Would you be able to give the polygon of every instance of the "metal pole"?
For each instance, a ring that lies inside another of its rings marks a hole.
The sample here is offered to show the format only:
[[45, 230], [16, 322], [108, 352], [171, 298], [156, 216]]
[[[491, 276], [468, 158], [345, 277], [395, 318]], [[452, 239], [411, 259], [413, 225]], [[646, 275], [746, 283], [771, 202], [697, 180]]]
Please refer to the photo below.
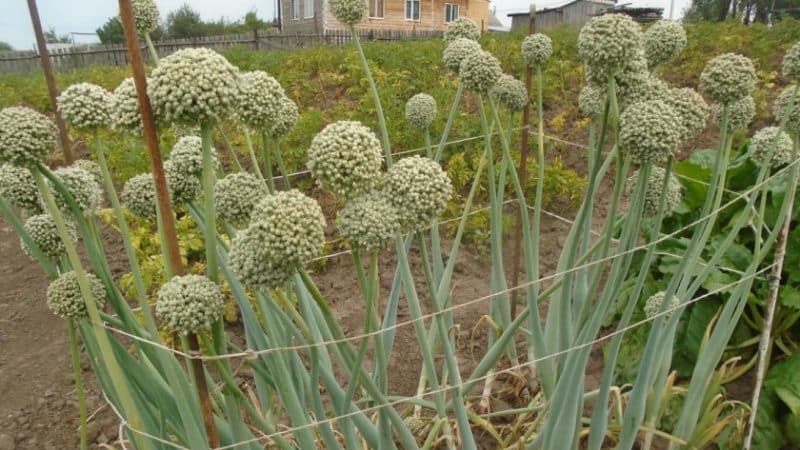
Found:
[[35, 0], [27, 0], [28, 7], [37, 43], [39, 57], [47, 86], [52, 108], [55, 116], [55, 121], [59, 134], [59, 141], [64, 155], [64, 159], [67, 164], [71, 164], [73, 160], [70, 143], [66, 126], [58, 110], [57, 101], [58, 94], [52, 65], [43, 32], [37, 6]]
[[[119, 0], [120, 14], [133, 73], [142, 121], [144, 138], [148, 151], [155, 183], [157, 203], [161, 219], [168, 260], [172, 273], [177, 276], [185, 274], [180, 255], [174, 219], [161, 157], [153, 114], [147, 91], [146, 78], [130, 0]], [[202, 360], [193, 357], [191, 367], [200, 400], [208, 441], [211, 448], [219, 448], [219, 441]], [[200, 349], [197, 336], [192, 333], [188, 336], [190, 351], [197, 353]]]
[[[520, 165], [518, 171], [518, 177], [524, 188], [527, 176], [528, 143], [530, 119], [530, 102], [523, 108], [522, 117], [520, 145]], [[518, 286], [521, 260], [522, 236], [522, 225], [521, 214], [528, 214], [522, 209], [518, 209], [518, 213], [515, 223], [513, 240], [514, 244], [513, 251], [512, 282], [512, 286]], [[535, 23], [536, 8], [535, 4], [531, 3], [529, 17], [529, 34], [535, 34], [536, 30]], [[519, 289], [512, 291], [510, 310], [512, 318], [516, 317]], [[526, 91], [530, 94], [532, 88], [533, 68], [528, 66], [525, 73], [525, 81]]]

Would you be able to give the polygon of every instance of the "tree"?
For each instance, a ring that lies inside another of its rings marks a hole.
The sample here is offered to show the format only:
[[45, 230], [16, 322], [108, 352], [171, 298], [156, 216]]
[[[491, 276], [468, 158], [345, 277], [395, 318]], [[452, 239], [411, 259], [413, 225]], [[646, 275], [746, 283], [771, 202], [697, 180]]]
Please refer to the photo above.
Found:
[[103, 25], [102, 27], [96, 29], [96, 32], [102, 44], [120, 44], [125, 42], [124, 32], [121, 23], [116, 16], [109, 18]]
[[14, 50], [12, 46], [6, 42], [0, 41], [0, 51], [12, 51]]
[[185, 3], [178, 9], [169, 13], [166, 18], [166, 35], [170, 38], [188, 38], [206, 35], [206, 28], [205, 24], [200, 17], [199, 13]]
[[68, 34], [58, 36], [54, 27], [50, 27], [48, 30], [43, 33], [46, 43], [69, 43], [73, 41]]

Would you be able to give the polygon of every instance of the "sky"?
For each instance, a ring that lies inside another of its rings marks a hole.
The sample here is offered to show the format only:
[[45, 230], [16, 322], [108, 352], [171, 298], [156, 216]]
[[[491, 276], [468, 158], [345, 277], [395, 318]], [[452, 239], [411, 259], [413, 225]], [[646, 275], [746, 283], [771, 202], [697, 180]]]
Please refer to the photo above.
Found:
[[[70, 33], [92, 33], [110, 17], [117, 14], [118, 2], [114, 0], [38, 0], [37, 3], [44, 30], [54, 27], [59, 35]], [[255, 10], [261, 18], [271, 19], [274, 15], [276, 0], [155, 0], [163, 16], [186, 2], [199, 12], [204, 20], [216, 20], [222, 17], [232, 20], [238, 20], [251, 10]], [[16, 49], [25, 50], [34, 48], [34, 37], [26, 0], [0, 0], [2, 11], [0, 15], [0, 40], [10, 44]], [[490, 8], [496, 8], [497, 17], [507, 25], [510, 21], [506, 15], [510, 12], [527, 11], [531, 0], [491, 0]], [[663, 7], [668, 15], [670, 0], [619, 0], [619, 4], [628, 3], [634, 6], [650, 6]], [[566, 0], [539, 0], [535, 2], [538, 10], [564, 3]], [[689, 5], [691, 0], [674, 0], [674, 14], [677, 19], [685, 7]], [[75, 42], [94, 42], [99, 41], [96, 36], [75, 35]]]

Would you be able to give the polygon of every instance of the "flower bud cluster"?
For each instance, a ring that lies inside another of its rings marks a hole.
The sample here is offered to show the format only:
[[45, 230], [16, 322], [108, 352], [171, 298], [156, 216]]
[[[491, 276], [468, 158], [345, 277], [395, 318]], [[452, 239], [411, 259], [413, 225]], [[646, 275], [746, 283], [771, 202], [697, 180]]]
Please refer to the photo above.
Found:
[[163, 166], [171, 202], [173, 206], [179, 206], [191, 202], [200, 196], [202, 189], [201, 182], [197, 176], [179, 170], [173, 160], [165, 161]]
[[446, 67], [455, 72], [458, 73], [462, 62], [467, 55], [478, 53], [482, 51], [480, 44], [477, 41], [465, 38], [459, 38], [450, 42], [446, 47], [443, 53], [443, 61]]
[[403, 231], [413, 231], [420, 230], [429, 225], [431, 220], [441, 214], [452, 194], [453, 189], [450, 179], [438, 163], [428, 158], [413, 156], [401, 160], [392, 165], [386, 174], [383, 192], [398, 213]]
[[129, 179], [124, 186], [121, 195], [122, 200], [125, 205], [134, 215], [144, 218], [154, 218], [156, 215], [156, 201], [155, 182], [151, 173], [147, 172], [135, 176]]
[[14, 165], [30, 167], [41, 161], [56, 145], [56, 127], [50, 119], [34, 110], [23, 106], [12, 106], [0, 110], [0, 162], [8, 162]]
[[[662, 306], [667, 292], [661, 291], [648, 298], [643, 309], [646, 317], [649, 319], [654, 317], [662, 310]], [[670, 310], [680, 305], [680, 302], [677, 296], [673, 295], [670, 299], [667, 305], [665, 305], [664, 310]], [[671, 312], [665, 314], [664, 317], [668, 317], [673, 313]]]
[[443, 38], [446, 43], [450, 43], [460, 38], [464, 38], [476, 41], [480, 38], [480, 31], [472, 20], [466, 17], [461, 17], [449, 23], [443, 34]]
[[[66, 248], [59, 234], [55, 223], [52, 217], [48, 214], [40, 214], [29, 217], [23, 225], [24, 231], [29, 235], [33, 242], [37, 245], [44, 255], [54, 259], [58, 259], [65, 254]], [[71, 222], [67, 222], [67, 226], [70, 236], [73, 241], [77, 239], [77, 235], [74, 226]], [[23, 250], [27, 255], [33, 255], [21, 239], [21, 245]]]
[[278, 81], [264, 71], [245, 72], [241, 76], [241, 88], [239, 94], [237, 113], [240, 119], [248, 126], [254, 130], [270, 130], [282, 112], [282, 99], [285, 95], [283, 89]]
[[796, 82], [800, 81], [800, 42], [798, 42], [788, 50], [784, 56], [782, 63], [783, 75], [793, 81]]
[[580, 58], [598, 74], [604, 83], [607, 76], [618, 71], [624, 67], [628, 61], [638, 53], [642, 53], [641, 40], [642, 35], [640, 26], [629, 16], [621, 14], [607, 14], [593, 18], [581, 29], [578, 40], [578, 50]]
[[85, 171], [92, 175], [96, 182], [101, 186], [104, 182], [101, 168], [97, 163], [91, 160], [85, 159], [81, 159], [74, 161], [71, 167]]
[[694, 137], [706, 128], [710, 109], [701, 95], [691, 88], [669, 88], [664, 97], [664, 101], [676, 111], [680, 117], [683, 130], [681, 138], [685, 141]]
[[324, 232], [325, 220], [320, 207], [316, 201], [296, 190], [289, 190], [270, 195], [262, 199], [255, 207], [248, 227], [236, 235], [231, 244], [229, 258], [232, 269], [245, 284], [254, 288], [275, 287], [285, 282], [294, 270], [319, 254], [324, 243]]
[[378, 192], [371, 192], [349, 200], [338, 213], [337, 222], [340, 235], [354, 248], [370, 252], [386, 247], [391, 241], [400, 228], [399, 218], [395, 209], [386, 197]]
[[620, 134], [619, 138], [621, 146], [631, 157], [632, 161], [638, 164], [645, 164], [665, 161], [678, 147], [681, 143], [681, 134], [683, 130], [680, 118], [674, 109], [661, 100], [653, 100], [633, 104], [620, 115]]
[[[746, 129], [752, 121], [756, 113], [756, 107], [755, 102], [752, 96], [747, 96], [735, 101], [727, 104], [728, 114], [728, 132], [737, 130]], [[724, 106], [720, 104], [712, 104], [712, 114], [716, 122], [721, 126], [723, 117]]]
[[408, 100], [405, 107], [405, 116], [407, 121], [414, 127], [424, 129], [428, 127], [435, 118], [437, 111], [436, 101], [431, 95], [423, 93], [418, 93]]
[[[99, 210], [102, 205], [103, 199], [103, 192], [94, 175], [85, 170], [73, 166], [69, 167], [56, 169], [53, 173], [64, 186], [84, 215], [89, 215]], [[48, 179], [48, 184], [57, 206], [62, 211], [69, 212], [70, 208], [64, 195], [51, 184]], [[44, 199], [40, 199], [40, 203], [44, 205]]]
[[529, 66], [534, 66], [544, 64], [551, 56], [553, 51], [551, 39], [547, 35], [540, 33], [536, 33], [528, 36], [523, 41], [521, 47], [521, 53], [523, 61]]
[[154, 31], [158, 28], [159, 11], [154, 0], [134, 0], [130, 3], [133, 11], [134, 21], [137, 30], [142, 34]]
[[205, 276], [195, 275], [175, 276], [159, 288], [156, 306], [156, 314], [160, 320], [162, 327], [171, 332], [186, 335], [192, 333], [199, 333], [210, 331], [214, 323], [222, 317], [224, 310], [224, 299], [218, 286]]
[[137, 93], [133, 78], [127, 78], [121, 82], [113, 92], [110, 101], [110, 119], [112, 127], [116, 130], [137, 134], [141, 133], [142, 127], [142, 122], [139, 107]]
[[226, 118], [232, 113], [239, 95], [240, 83], [239, 70], [218, 53], [205, 48], [191, 48], [178, 51], [162, 59], [159, 65], [152, 72], [148, 91], [155, 115], [161, 122], [190, 124], [213, 123]]
[[81, 130], [94, 130], [108, 126], [111, 122], [111, 112], [112, 94], [102, 87], [89, 83], [78, 83], [70, 86], [59, 94], [57, 101], [59, 111], [64, 119], [74, 127]]
[[484, 51], [467, 54], [462, 61], [459, 70], [459, 79], [466, 89], [473, 92], [482, 94], [488, 92], [495, 84], [503, 73], [499, 61], [494, 56], [489, 53]]
[[589, 118], [602, 116], [605, 108], [606, 98], [605, 92], [600, 88], [590, 83], [585, 85], [580, 92], [578, 101], [580, 113]]
[[757, 79], [756, 72], [752, 60], [739, 54], [727, 53], [718, 56], [709, 61], [700, 76], [699, 83], [700, 90], [717, 103], [724, 104], [729, 104], [749, 95], [754, 90]]
[[497, 99], [502, 105], [512, 111], [522, 111], [529, 101], [528, 92], [524, 84], [519, 80], [510, 75], [504, 74], [497, 80], [497, 83], [490, 89], [490, 95]]
[[382, 161], [382, 150], [381, 145], [374, 133], [359, 122], [351, 121], [340, 121], [328, 125], [314, 137], [307, 153], [308, 159], [307, 166], [321, 187], [339, 196], [350, 197], [357, 195], [361, 192], [370, 189], [379, 177]]
[[214, 187], [214, 200], [219, 217], [235, 226], [240, 227], [245, 225], [249, 222], [254, 206], [266, 195], [262, 182], [254, 175], [244, 172], [230, 174], [219, 180]]
[[[666, 173], [665, 169], [657, 166], [651, 166], [645, 186], [643, 213], [644, 217], [655, 217], [658, 215]], [[665, 200], [664, 213], [664, 217], [670, 217], [682, 201], [682, 186], [676, 177], [672, 174], [670, 174], [664, 194]], [[637, 170], [628, 181], [628, 190], [631, 194], [635, 186], [639, 173]]]
[[800, 133], [800, 89], [795, 85], [791, 85], [783, 89], [774, 102], [774, 115], [777, 121], [785, 124], [785, 129], [788, 133], [797, 137]]
[[41, 206], [39, 202], [38, 190], [32, 175], [28, 169], [23, 167], [18, 167], [8, 163], [0, 165], [0, 196], [14, 206], [24, 210], [29, 213], [37, 213], [41, 212]]
[[685, 47], [687, 43], [687, 39], [685, 31], [680, 23], [664, 20], [656, 22], [645, 31], [642, 44], [643, 45], [648, 64], [651, 69], [661, 65], [675, 58]]
[[[198, 177], [202, 175], [203, 169], [203, 158], [202, 139], [198, 136], [184, 136], [179, 139], [173, 147], [169, 155], [169, 161], [171, 161], [176, 171], [184, 174]], [[211, 151], [212, 167], [217, 167], [219, 164], [216, 151], [212, 146]]]
[[770, 166], [775, 167], [786, 164], [792, 161], [793, 157], [793, 143], [790, 136], [786, 132], [782, 131], [777, 127], [765, 127], [755, 133], [750, 142], [749, 148], [751, 159], [759, 165], [767, 164]]
[[328, 0], [328, 6], [331, 12], [337, 20], [346, 25], [354, 25], [362, 21], [367, 5], [365, 0]]
[[[55, 280], [51, 282], [46, 291], [46, 296], [48, 307], [57, 315], [64, 319], [79, 320], [87, 316], [86, 301], [81, 291], [77, 276], [73, 270], [62, 274]], [[94, 302], [100, 307], [106, 302], [106, 292], [103, 284], [100, 279], [90, 273], [86, 273], [85, 275], [89, 285], [89, 289]]]

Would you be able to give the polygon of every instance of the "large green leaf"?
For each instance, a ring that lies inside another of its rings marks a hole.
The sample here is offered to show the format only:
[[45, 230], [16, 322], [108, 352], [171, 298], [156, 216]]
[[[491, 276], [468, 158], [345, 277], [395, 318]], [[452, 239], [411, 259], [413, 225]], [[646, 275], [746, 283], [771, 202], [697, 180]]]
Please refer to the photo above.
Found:
[[717, 299], [712, 297], [703, 300], [694, 304], [688, 311], [683, 320], [676, 339], [675, 352], [673, 365], [681, 376], [690, 376], [694, 370], [694, 366], [701, 347], [705, 332], [709, 324], [719, 309], [720, 303]]
[[787, 359], [773, 366], [770, 370], [764, 384], [765, 388], [770, 389], [786, 404], [793, 414], [800, 414], [800, 374], [800, 353], [795, 353]]
[[778, 450], [786, 443], [785, 438], [778, 419], [778, 411], [779, 401], [776, 395], [771, 392], [763, 392], [760, 398], [757, 413], [752, 448], [760, 450]]
[[785, 285], [781, 286], [779, 294], [781, 304], [784, 306], [796, 309], [800, 309], [800, 291], [795, 286], [791, 285]]

